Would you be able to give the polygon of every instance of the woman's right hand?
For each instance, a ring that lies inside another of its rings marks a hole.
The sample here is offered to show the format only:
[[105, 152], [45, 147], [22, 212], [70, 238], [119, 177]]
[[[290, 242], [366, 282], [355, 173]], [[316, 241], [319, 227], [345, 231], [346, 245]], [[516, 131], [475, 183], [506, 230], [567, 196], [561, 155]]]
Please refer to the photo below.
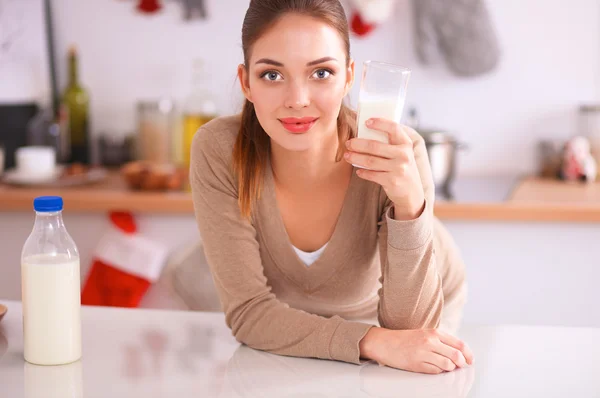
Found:
[[464, 367], [473, 363], [473, 355], [469, 347], [461, 340], [438, 329], [391, 330], [377, 327], [372, 327], [360, 342], [360, 353], [362, 358], [375, 360], [381, 365], [414, 372], [432, 374], [437, 374], [447, 371], [451, 371], [459, 367]]

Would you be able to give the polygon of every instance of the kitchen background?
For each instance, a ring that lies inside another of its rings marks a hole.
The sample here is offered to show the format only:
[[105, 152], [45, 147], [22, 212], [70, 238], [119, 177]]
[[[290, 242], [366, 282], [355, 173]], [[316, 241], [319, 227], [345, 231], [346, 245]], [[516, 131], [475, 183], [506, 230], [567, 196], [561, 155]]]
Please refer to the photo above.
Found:
[[[473, 149], [460, 159], [460, 171], [466, 174], [501, 174], [533, 171], [535, 166], [535, 147], [538, 140], [545, 138], [567, 138], [576, 132], [579, 104], [599, 100], [600, 90], [600, 2], [593, 0], [574, 0], [567, 5], [563, 0], [486, 1], [498, 33], [502, 54], [498, 68], [492, 73], [472, 79], [458, 78], [444, 67], [441, 60], [430, 66], [423, 66], [417, 60], [415, 52], [411, 0], [398, 0], [392, 18], [363, 38], [352, 38], [352, 53], [360, 73], [362, 61], [373, 59], [401, 64], [413, 69], [406, 106], [416, 106], [423, 124], [455, 131]], [[135, 1], [92, 1], [60, 0], [55, 2], [55, 36], [60, 87], [65, 87], [67, 78], [66, 53], [73, 43], [80, 49], [80, 79], [89, 89], [91, 97], [91, 119], [93, 135], [102, 132], [123, 134], [135, 128], [135, 105], [137, 100], [167, 95], [182, 101], [189, 92], [192, 63], [197, 58], [204, 59], [207, 68], [206, 86], [213, 94], [222, 115], [240, 111], [241, 98], [235, 76], [237, 66], [241, 61], [241, 24], [248, 2], [244, 0], [206, 0], [209, 16], [206, 20], [183, 22], [180, 4], [174, 1], [166, 2], [161, 13], [144, 16], [135, 10]], [[356, 106], [359, 85], [355, 84], [349, 99]]]
[[[415, 51], [413, 4], [410, 0], [397, 0], [392, 17], [364, 37], [352, 37], [352, 54], [360, 74], [362, 61], [373, 59], [400, 64], [412, 69], [406, 108], [416, 108], [422, 125], [450, 130], [470, 147], [458, 157], [459, 176], [513, 176], [537, 173], [537, 144], [544, 139], [566, 140], [579, 132], [579, 105], [600, 101], [600, 3], [596, 0], [491, 0], [486, 2], [500, 44], [501, 60], [493, 72], [470, 78], [455, 76], [439, 57], [430, 66], [419, 63]], [[203, 59], [205, 87], [214, 99], [219, 114], [238, 113], [242, 99], [235, 77], [236, 66], [241, 62], [240, 28], [248, 1], [240, 0], [206, 0], [207, 19], [183, 21], [180, 2], [167, 1], [159, 13], [144, 16], [136, 10], [136, 1], [101, 0], [55, 0], [53, 6], [58, 85], [62, 90], [67, 84], [67, 52], [75, 44], [79, 55], [79, 78], [90, 94], [91, 136], [128, 134], [136, 130], [136, 102], [166, 96], [182, 105], [189, 92], [194, 60]], [[464, 319], [471, 322], [502, 323], [563, 324], [600, 327], [600, 311], [591, 304], [600, 302], [595, 281], [600, 280], [598, 267], [600, 227], [596, 224], [469, 221], [446, 221], [460, 248], [468, 268], [470, 296]], [[20, 250], [32, 227], [33, 213], [0, 213], [0, 298], [16, 299], [20, 298], [19, 272]], [[200, 239], [192, 216], [139, 215], [139, 230], [150, 239], [164, 243], [175, 256]], [[106, 215], [71, 213], [65, 211], [65, 221], [81, 252], [82, 276], [89, 270], [94, 248], [110, 223]], [[144, 306], [168, 307], [172, 304], [160, 289], [153, 288], [144, 300]], [[47, 85], [36, 85], [31, 90], [23, 86], [21, 95], [48, 98]], [[355, 84], [349, 100], [356, 106], [359, 84]], [[15, 76], [0, 75], [0, 88], [7, 85]]]

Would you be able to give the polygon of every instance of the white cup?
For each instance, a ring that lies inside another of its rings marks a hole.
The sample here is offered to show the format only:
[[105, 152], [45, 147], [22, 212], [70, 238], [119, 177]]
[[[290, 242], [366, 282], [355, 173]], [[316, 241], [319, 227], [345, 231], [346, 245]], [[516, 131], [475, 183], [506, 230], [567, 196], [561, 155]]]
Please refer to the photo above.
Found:
[[30, 177], [51, 177], [55, 171], [56, 165], [56, 153], [55, 149], [51, 147], [35, 146], [28, 146], [17, 149], [15, 153], [16, 166], [16, 170], [18, 174]]

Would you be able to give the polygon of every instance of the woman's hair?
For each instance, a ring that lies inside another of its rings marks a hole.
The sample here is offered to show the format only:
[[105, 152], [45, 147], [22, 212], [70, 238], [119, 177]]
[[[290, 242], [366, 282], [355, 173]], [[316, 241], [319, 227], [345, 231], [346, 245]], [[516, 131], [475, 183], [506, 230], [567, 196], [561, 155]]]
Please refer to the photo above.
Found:
[[[290, 13], [309, 16], [326, 23], [337, 30], [342, 38], [346, 55], [346, 66], [350, 61], [350, 43], [348, 25], [344, 10], [339, 0], [251, 0], [243, 22], [242, 31], [242, 43], [245, 67], [248, 68], [250, 56], [254, 43], [273, 25], [282, 17]], [[253, 104], [246, 99], [243, 108], [241, 118], [241, 126], [233, 149], [233, 163], [234, 171], [238, 179], [239, 205], [242, 214], [246, 219], [250, 217], [253, 205], [260, 196], [265, 168], [270, 149], [270, 139], [258, 121]], [[352, 111], [343, 103], [338, 118], [338, 142], [344, 144], [352, 133], [350, 123], [352, 116]], [[343, 152], [343, 145], [339, 145], [336, 160], [340, 162]]]

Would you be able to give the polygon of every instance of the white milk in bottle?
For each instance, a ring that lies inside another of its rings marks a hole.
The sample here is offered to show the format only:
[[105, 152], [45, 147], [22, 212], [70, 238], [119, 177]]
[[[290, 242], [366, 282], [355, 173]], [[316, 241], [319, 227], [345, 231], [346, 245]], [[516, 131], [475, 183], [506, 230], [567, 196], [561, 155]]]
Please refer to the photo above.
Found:
[[24, 245], [21, 262], [24, 347], [24, 357], [27, 362], [39, 365], [58, 365], [70, 363], [79, 360], [82, 353], [81, 344], [80, 263], [76, 245], [68, 233], [62, 219], [63, 202], [61, 197], [47, 196], [34, 199], [36, 215], [33, 231]]

